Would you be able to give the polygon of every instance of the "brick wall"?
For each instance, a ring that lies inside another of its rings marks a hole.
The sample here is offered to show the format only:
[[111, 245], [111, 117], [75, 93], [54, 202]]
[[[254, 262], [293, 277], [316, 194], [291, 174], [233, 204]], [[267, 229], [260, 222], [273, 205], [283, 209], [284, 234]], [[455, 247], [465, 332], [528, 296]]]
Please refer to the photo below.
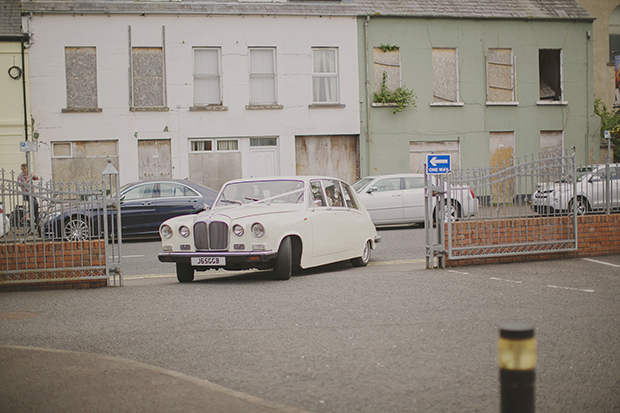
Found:
[[[489, 264], [585, 257], [620, 254], [620, 213], [611, 215], [589, 215], [577, 218], [577, 230], [578, 250], [566, 252], [541, 252], [527, 253], [527, 246], [523, 247], [524, 253], [509, 256], [482, 258], [446, 259], [446, 267], [469, 265]], [[481, 239], [490, 239], [489, 234], [493, 233], [495, 239], [502, 240], [501, 236], [508, 233], [512, 236], [523, 237], [523, 240], [551, 241], [565, 237], [567, 231], [572, 231], [571, 217], [537, 217], [494, 221], [486, 224], [478, 224], [474, 227], [464, 222], [455, 224], [452, 229], [453, 246], [466, 245], [470, 243], [476, 244]], [[498, 247], [496, 251], [500, 253], [502, 248]], [[446, 225], [445, 237], [448, 237]]]
[[62, 241], [40, 241], [16, 243], [7, 242], [0, 244], [0, 292], [27, 290], [38, 290], [106, 287], [107, 283], [105, 268], [105, 241], [100, 240], [70, 242]]

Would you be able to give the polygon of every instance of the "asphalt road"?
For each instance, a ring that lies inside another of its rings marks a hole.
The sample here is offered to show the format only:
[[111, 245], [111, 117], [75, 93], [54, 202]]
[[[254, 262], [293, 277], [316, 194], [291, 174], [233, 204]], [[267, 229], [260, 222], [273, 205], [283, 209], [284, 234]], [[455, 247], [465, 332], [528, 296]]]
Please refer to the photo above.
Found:
[[[423, 244], [423, 229], [381, 230], [384, 241], [366, 268], [352, 268], [347, 262], [307, 271], [286, 281], [274, 281], [269, 272], [199, 274], [192, 284], [179, 284], [173, 276], [173, 266], [156, 274], [152, 268], [142, 268], [142, 275], [126, 275], [125, 287], [88, 290], [5, 293], [0, 296], [0, 314], [17, 313], [25, 316], [9, 319], [0, 317], [0, 344], [70, 350], [120, 357], [189, 375], [267, 400], [314, 412], [498, 412], [499, 408], [497, 341], [499, 324], [508, 321], [527, 321], [535, 325], [538, 344], [536, 412], [620, 412], [620, 256], [515, 264], [465, 267], [452, 270], [424, 270], [423, 250], [414, 253], [399, 237]], [[156, 249], [158, 243], [126, 244], [124, 254], [143, 249]], [[393, 251], [401, 249], [412, 254], [401, 256]]]

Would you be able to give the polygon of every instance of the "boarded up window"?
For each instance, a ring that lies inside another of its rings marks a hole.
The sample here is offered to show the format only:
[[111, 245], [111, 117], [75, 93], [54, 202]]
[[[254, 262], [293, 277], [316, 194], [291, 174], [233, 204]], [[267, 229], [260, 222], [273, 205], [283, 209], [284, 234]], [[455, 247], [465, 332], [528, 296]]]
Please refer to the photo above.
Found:
[[358, 136], [354, 135], [346, 135], [342, 136], [296, 136], [295, 140], [296, 158], [296, 175], [326, 175], [340, 178], [348, 182], [355, 182], [359, 177], [359, 153]]
[[442, 141], [438, 142], [410, 142], [409, 149], [409, 153], [410, 173], [424, 173], [425, 170], [426, 156], [431, 153], [440, 154], [449, 154], [451, 157], [451, 167], [453, 170], [459, 168], [460, 149], [458, 141]]
[[144, 47], [134, 47], [132, 50], [133, 101], [132, 106], [141, 108], [150, 107], [165, 107], [164, 100], [163, 53], [161, 47], [146, 48]]
[[540, 131], [540, 158], [548, 160], [547, 162], [541, 162], [541, 175], [543, 175], [546, 181], [554, 181], [562, 175], [562, 169], [557, 160], [557, 157], [561, 157], [563, 154], [562, 148], [563, 148], [563, 131]]
[[453, 48], [434, 48], [432, 51], [433, 77], [433, 102], [458, 102], [458, 83], [457, 60], [457, 50]]
[[138, 156], [139, 178], [141, 180], [164, 179], [172, 177], [171, 152], [171, 145], [169, 139], [153, 139], [151, 140], [142, 140], [138, 141]]
[[276, 75], [275, 52], [275, 48], [249, 48], [250, 68], [250, 104], [257, 105], [277, 104], [276, 85]]
[[487, 101], [492, 102], [512, 102], [516, 100], [514, 74], [515, 76], [514, 63], [514, 59], [512, 53], [512, 49], [489, 49], [487, 60]]
[[540, 100], [548, 100], [557, 101], [562, 100], [561, 69], [561, 50], [557, 49], [540, 49], [539, 52]]
[[97, 72], [96, 51], [96, 47], [65, 47], [65, 54], [66, 81], [67, 99], [67, 108], [86, 108], [90, 109], [97, 108]]
[[107, 162], [109, 158], [115, 167], [119, 170], [118, 157], [118, 142], [115, 140], [107, 141], [90, 141], [52, 142], [52, 176], [54, 181], [61, 182], [78, 182], [87, 181], [100, 182], [102, 178], [102, 173], [108, 164]]
[[220, 48], [195, 48], [194, 51], [194, 106], [218, 105], [222, 105], [221, 90], [220, 59]]
[[397, 89], [401, 86], [400, 61], [399, 49], [383, 51], [381, 48], [375, 47], [373, 50], [374, 85], [374, 92], [381, 93], [384, 75], [385, 72], [386, 76], [386, 80], [385, 85], [388, 89], [393, 91]]

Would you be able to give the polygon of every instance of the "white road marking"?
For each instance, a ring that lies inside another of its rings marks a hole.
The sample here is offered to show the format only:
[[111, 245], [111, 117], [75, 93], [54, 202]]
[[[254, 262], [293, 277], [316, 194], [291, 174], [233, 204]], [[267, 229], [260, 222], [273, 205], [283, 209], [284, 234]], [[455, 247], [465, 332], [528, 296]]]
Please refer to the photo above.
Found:
[[596, 290], [582, 289], [569, 287], [565, 287], [549, 285], [546, 287], [551, 288], [560, 289], [576, 291], [587, 292], [594, 293], [595, 291]]
[[469, 273], [467, 272], [461, 272], [453, 270], [448, 270], [448, 272], [459, 274], [465, 275], [469, 275]]
[[509, 280], [497, 278], [495, 277], [490, 277], [491, 280], [503, 281], [506, 282], [520, 284], [523, 282], [521, 281]]
[[606, 265], [618, 268], [620, 268], [620, 265], [610, 263], [602, 261], [592, 259], [584, 258], [585, 261], [587, 261], [600, 264]]

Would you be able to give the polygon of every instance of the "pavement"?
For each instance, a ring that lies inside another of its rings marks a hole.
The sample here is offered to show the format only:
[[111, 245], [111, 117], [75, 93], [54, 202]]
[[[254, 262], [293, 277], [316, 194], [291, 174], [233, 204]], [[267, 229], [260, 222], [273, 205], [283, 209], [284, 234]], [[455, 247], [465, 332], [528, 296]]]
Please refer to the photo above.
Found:
[[196, 412], [218, 413], [273, 412], [301, 413], [303, 410], [264, 400], [203, 380], [180, 373], [122, 358], [86, 353], [30, 347], [10, 346], [0, 346], [0, 411], [5, 412]]

